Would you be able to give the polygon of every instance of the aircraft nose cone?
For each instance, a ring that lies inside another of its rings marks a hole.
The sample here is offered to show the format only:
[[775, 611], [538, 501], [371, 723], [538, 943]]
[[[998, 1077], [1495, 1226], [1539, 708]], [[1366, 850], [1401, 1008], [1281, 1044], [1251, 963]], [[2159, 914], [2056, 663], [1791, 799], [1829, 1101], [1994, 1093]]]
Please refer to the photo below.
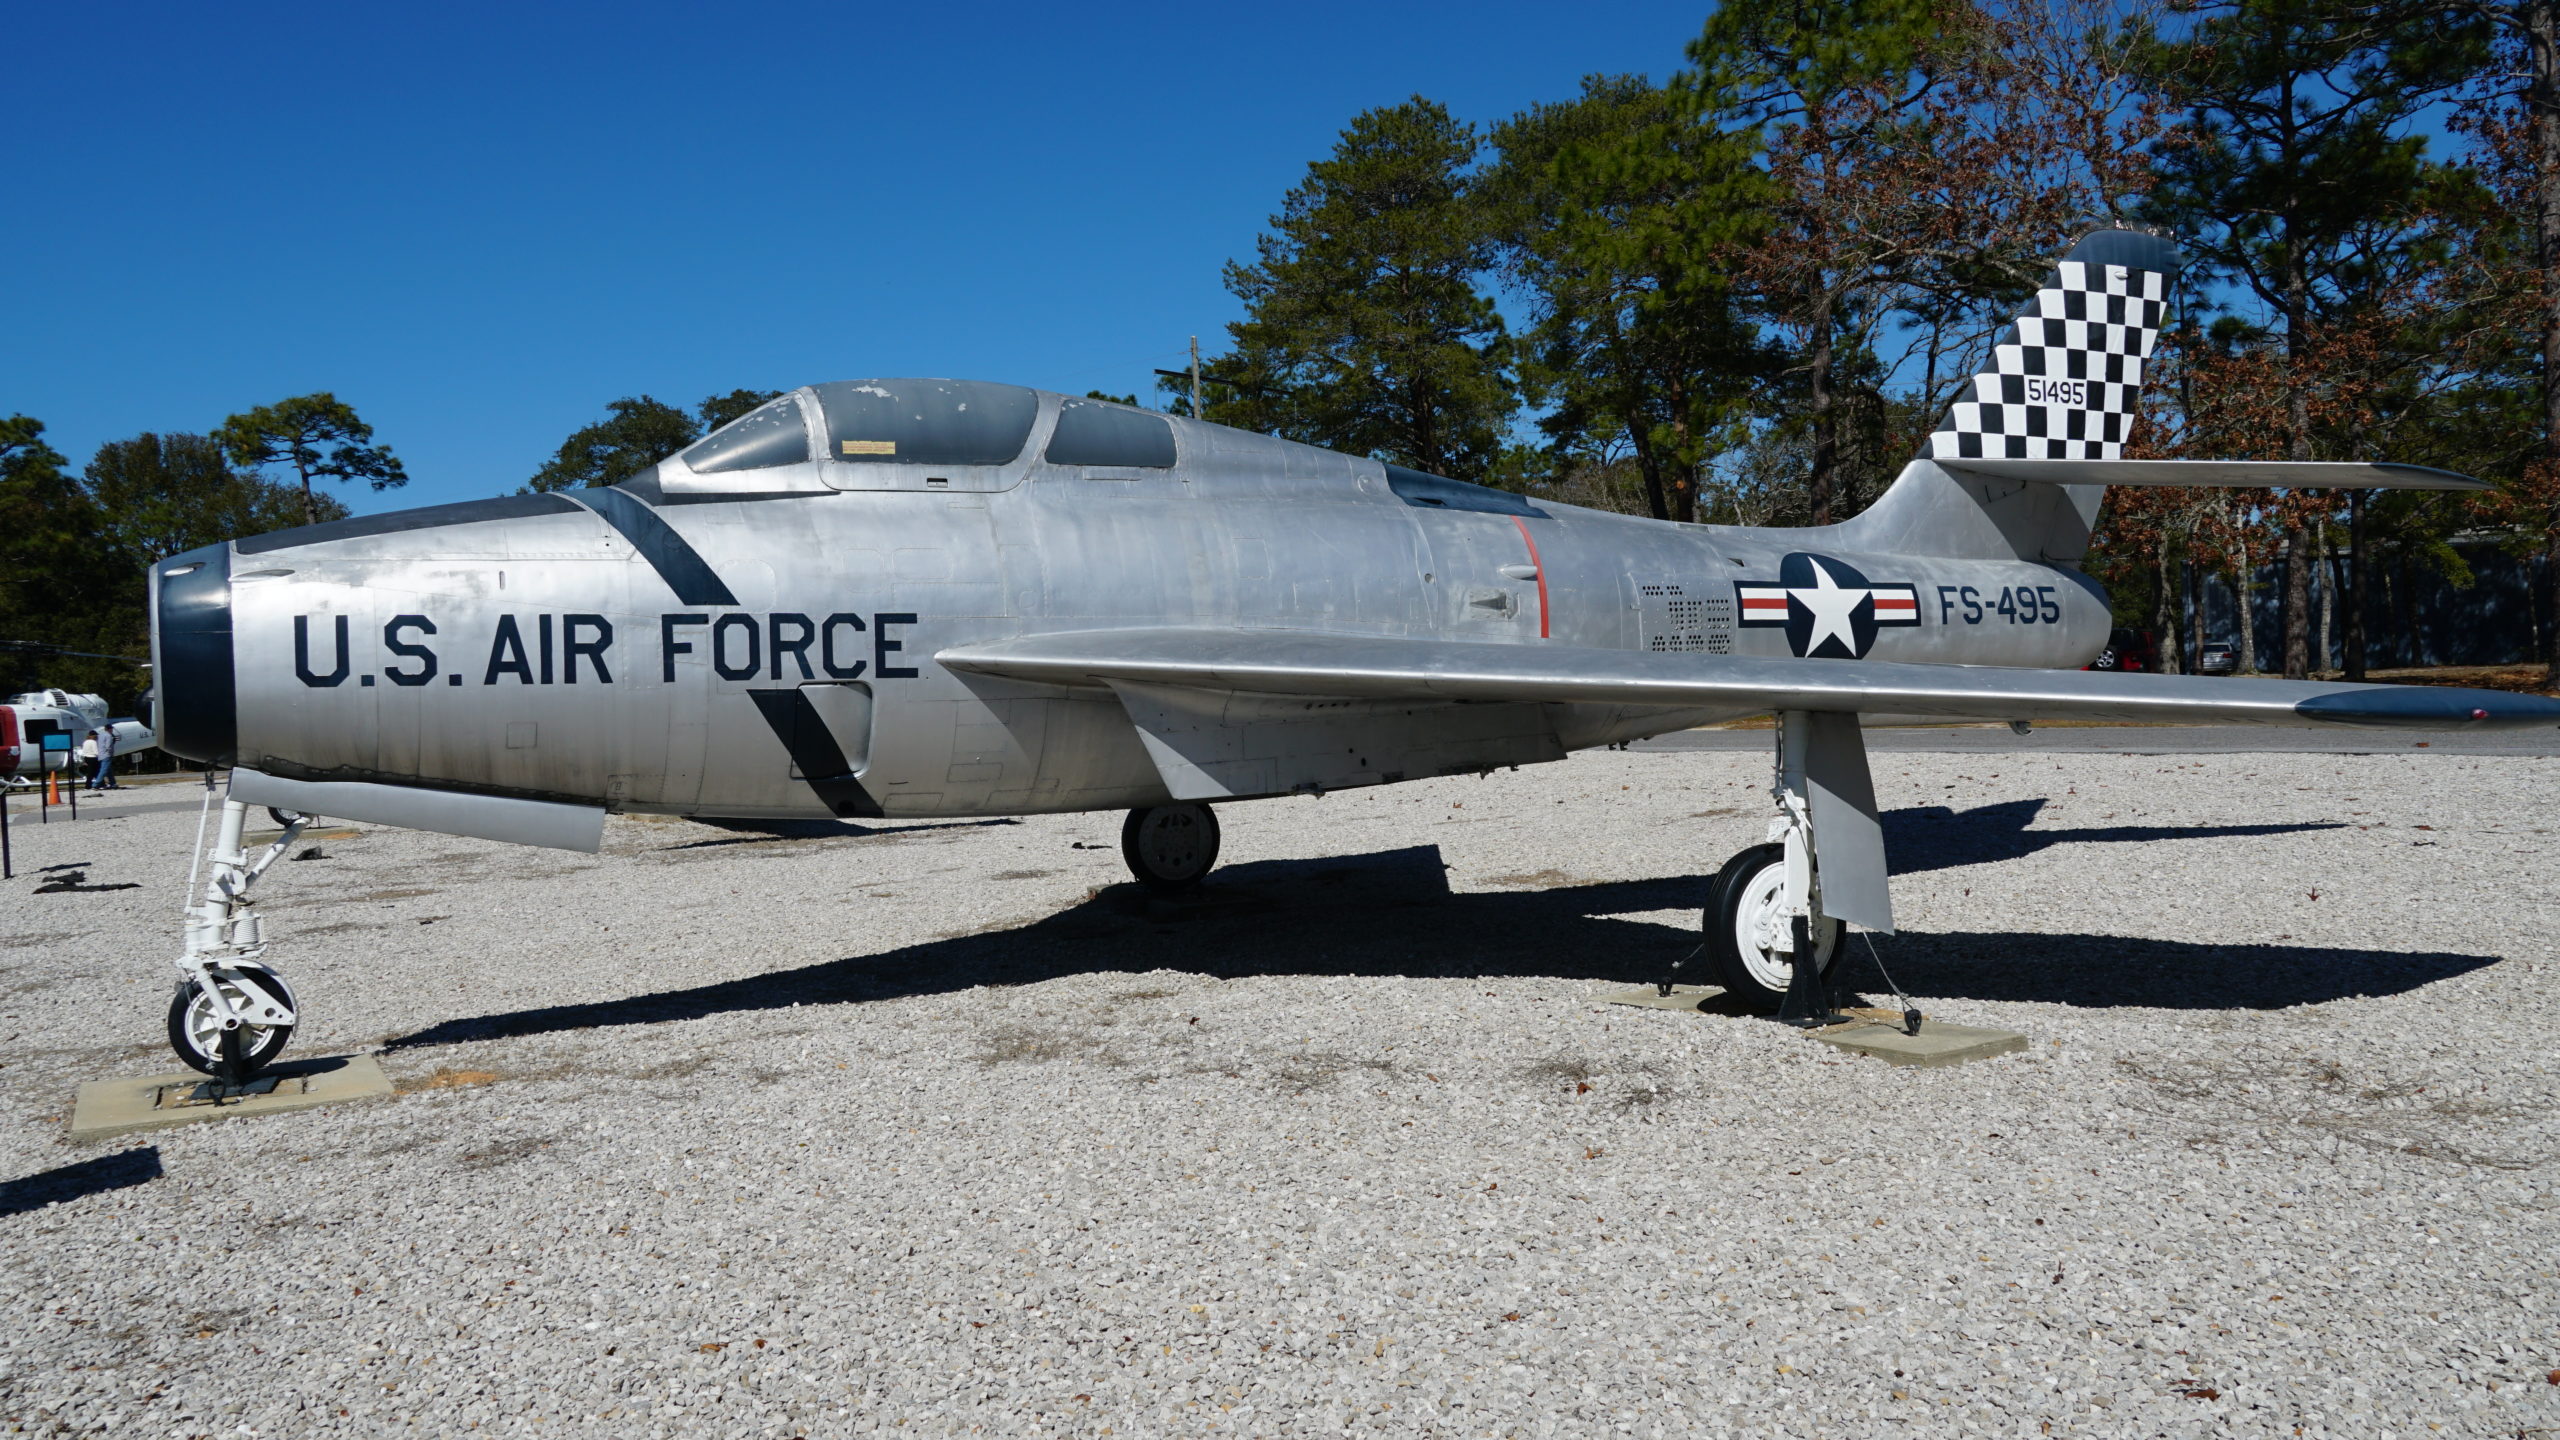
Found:
[[230, 764], [237, 752], [237, 721], [230, 593], [230, 546], [226, 543], [201, 548], [157, 562], [151, 574], [154, 725], [160, 746], [170, 754], [209, 765]]

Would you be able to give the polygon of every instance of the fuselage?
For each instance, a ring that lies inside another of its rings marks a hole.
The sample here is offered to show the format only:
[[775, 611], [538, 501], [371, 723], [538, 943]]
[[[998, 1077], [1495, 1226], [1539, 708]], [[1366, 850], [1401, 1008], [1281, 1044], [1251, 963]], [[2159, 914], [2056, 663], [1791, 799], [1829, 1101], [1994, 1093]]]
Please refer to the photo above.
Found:
[[[1116, 694], [958, 676], [933, 661], [942, 648], [1047, 632], [1140, 626], [1309, 631], [1529, 645], [2071, 668], [2097, 654], [2110, 625], [2104, 593], [2072, 566], [1825, 549], [1832, 533], [1670, 524], [1488, 491], [1246, 432], [1004, 386], [886, 380], [797, 392], [765, 426], [805, 425], [808, 447], [775, 463], [736, 466], [736, 427], [617, 489], [474, 502], [276, 533], [172, 558], [154, 569], [162, 742], [176, 753], [294, 778], [413, 785], [670, 814], [935, 816], [1122, 808], [1163, 802], [1167, 791]], [[1344, 761], [1328, 785], [1372, 783], [1531, 761], [1720, 718], [1707, 712], [1573, 705], [1397, 707], [1399, 724], [1445, 736], [1404, 764]], [[835, 395], [888, 393], [911, 411], [1011, 408], [1002, 435], [870, 440]]]

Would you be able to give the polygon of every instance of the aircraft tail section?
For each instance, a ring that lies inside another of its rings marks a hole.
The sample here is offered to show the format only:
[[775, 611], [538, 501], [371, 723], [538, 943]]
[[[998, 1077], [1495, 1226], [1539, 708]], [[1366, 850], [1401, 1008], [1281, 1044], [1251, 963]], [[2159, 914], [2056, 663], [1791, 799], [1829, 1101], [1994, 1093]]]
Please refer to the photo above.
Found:
[[1965, 460], [2117, 461], [2139, 412], [2144, 366], [2155, 347], [2181, 260], [2175, 241], [2142, 231], [2102, 228], [2078, 240], [1992, 349], [1988, 364], [1951, 403], [1918, 457], [1872, 509], [1837, 528], [1844, 546], [1992, 559], [2077, 561], [2084, 553], [2104, 485], [2035, 484], [1950, 473]]
[[1927, 458], [2118, 459], [2139, 409], [2144, 364], [2156, 344], [2180, 260], [2174, 241], [2134, 230], [2096, 230], [2078, 241], [1991, 352], [1990, 364], [1949, 407], [1923, 453]]

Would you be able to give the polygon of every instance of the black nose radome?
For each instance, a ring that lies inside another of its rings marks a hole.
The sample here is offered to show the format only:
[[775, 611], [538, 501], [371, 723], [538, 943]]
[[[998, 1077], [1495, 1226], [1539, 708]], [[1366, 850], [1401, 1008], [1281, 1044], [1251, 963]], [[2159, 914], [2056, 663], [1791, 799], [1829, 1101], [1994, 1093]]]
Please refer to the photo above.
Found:
[[237, 724], [230, 597], [230, 545], [221, 543], [174, 556], [153, 566], [154, 726], [160, 747], [170, 754], [209, 765], [231, 764], [237, 752]]

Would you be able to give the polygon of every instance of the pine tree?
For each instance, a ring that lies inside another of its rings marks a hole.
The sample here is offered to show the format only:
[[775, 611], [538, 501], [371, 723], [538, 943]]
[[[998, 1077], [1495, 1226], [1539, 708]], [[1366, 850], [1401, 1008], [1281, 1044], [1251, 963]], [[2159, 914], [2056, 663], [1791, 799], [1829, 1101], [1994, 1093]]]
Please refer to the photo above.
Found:
[[1245, 305], [1248, 318], [1229, 327], [1234, 349], [1210, 365], [1234, 398], [1208, 406], [1208, 418], [1461, 479], [1483, 479], [1495, 467], [1515, 404], [1510, 341], [1499, 313], [1478, 287], [1492, 252], [1470, 177], [1479, 139], [1438, 103], [1417, 98], [1355, 117], [1328, 158], [1312, 163], [1305, 181], [1289, 192], [1252, 265], [1228, 264], [1226, 285]]

